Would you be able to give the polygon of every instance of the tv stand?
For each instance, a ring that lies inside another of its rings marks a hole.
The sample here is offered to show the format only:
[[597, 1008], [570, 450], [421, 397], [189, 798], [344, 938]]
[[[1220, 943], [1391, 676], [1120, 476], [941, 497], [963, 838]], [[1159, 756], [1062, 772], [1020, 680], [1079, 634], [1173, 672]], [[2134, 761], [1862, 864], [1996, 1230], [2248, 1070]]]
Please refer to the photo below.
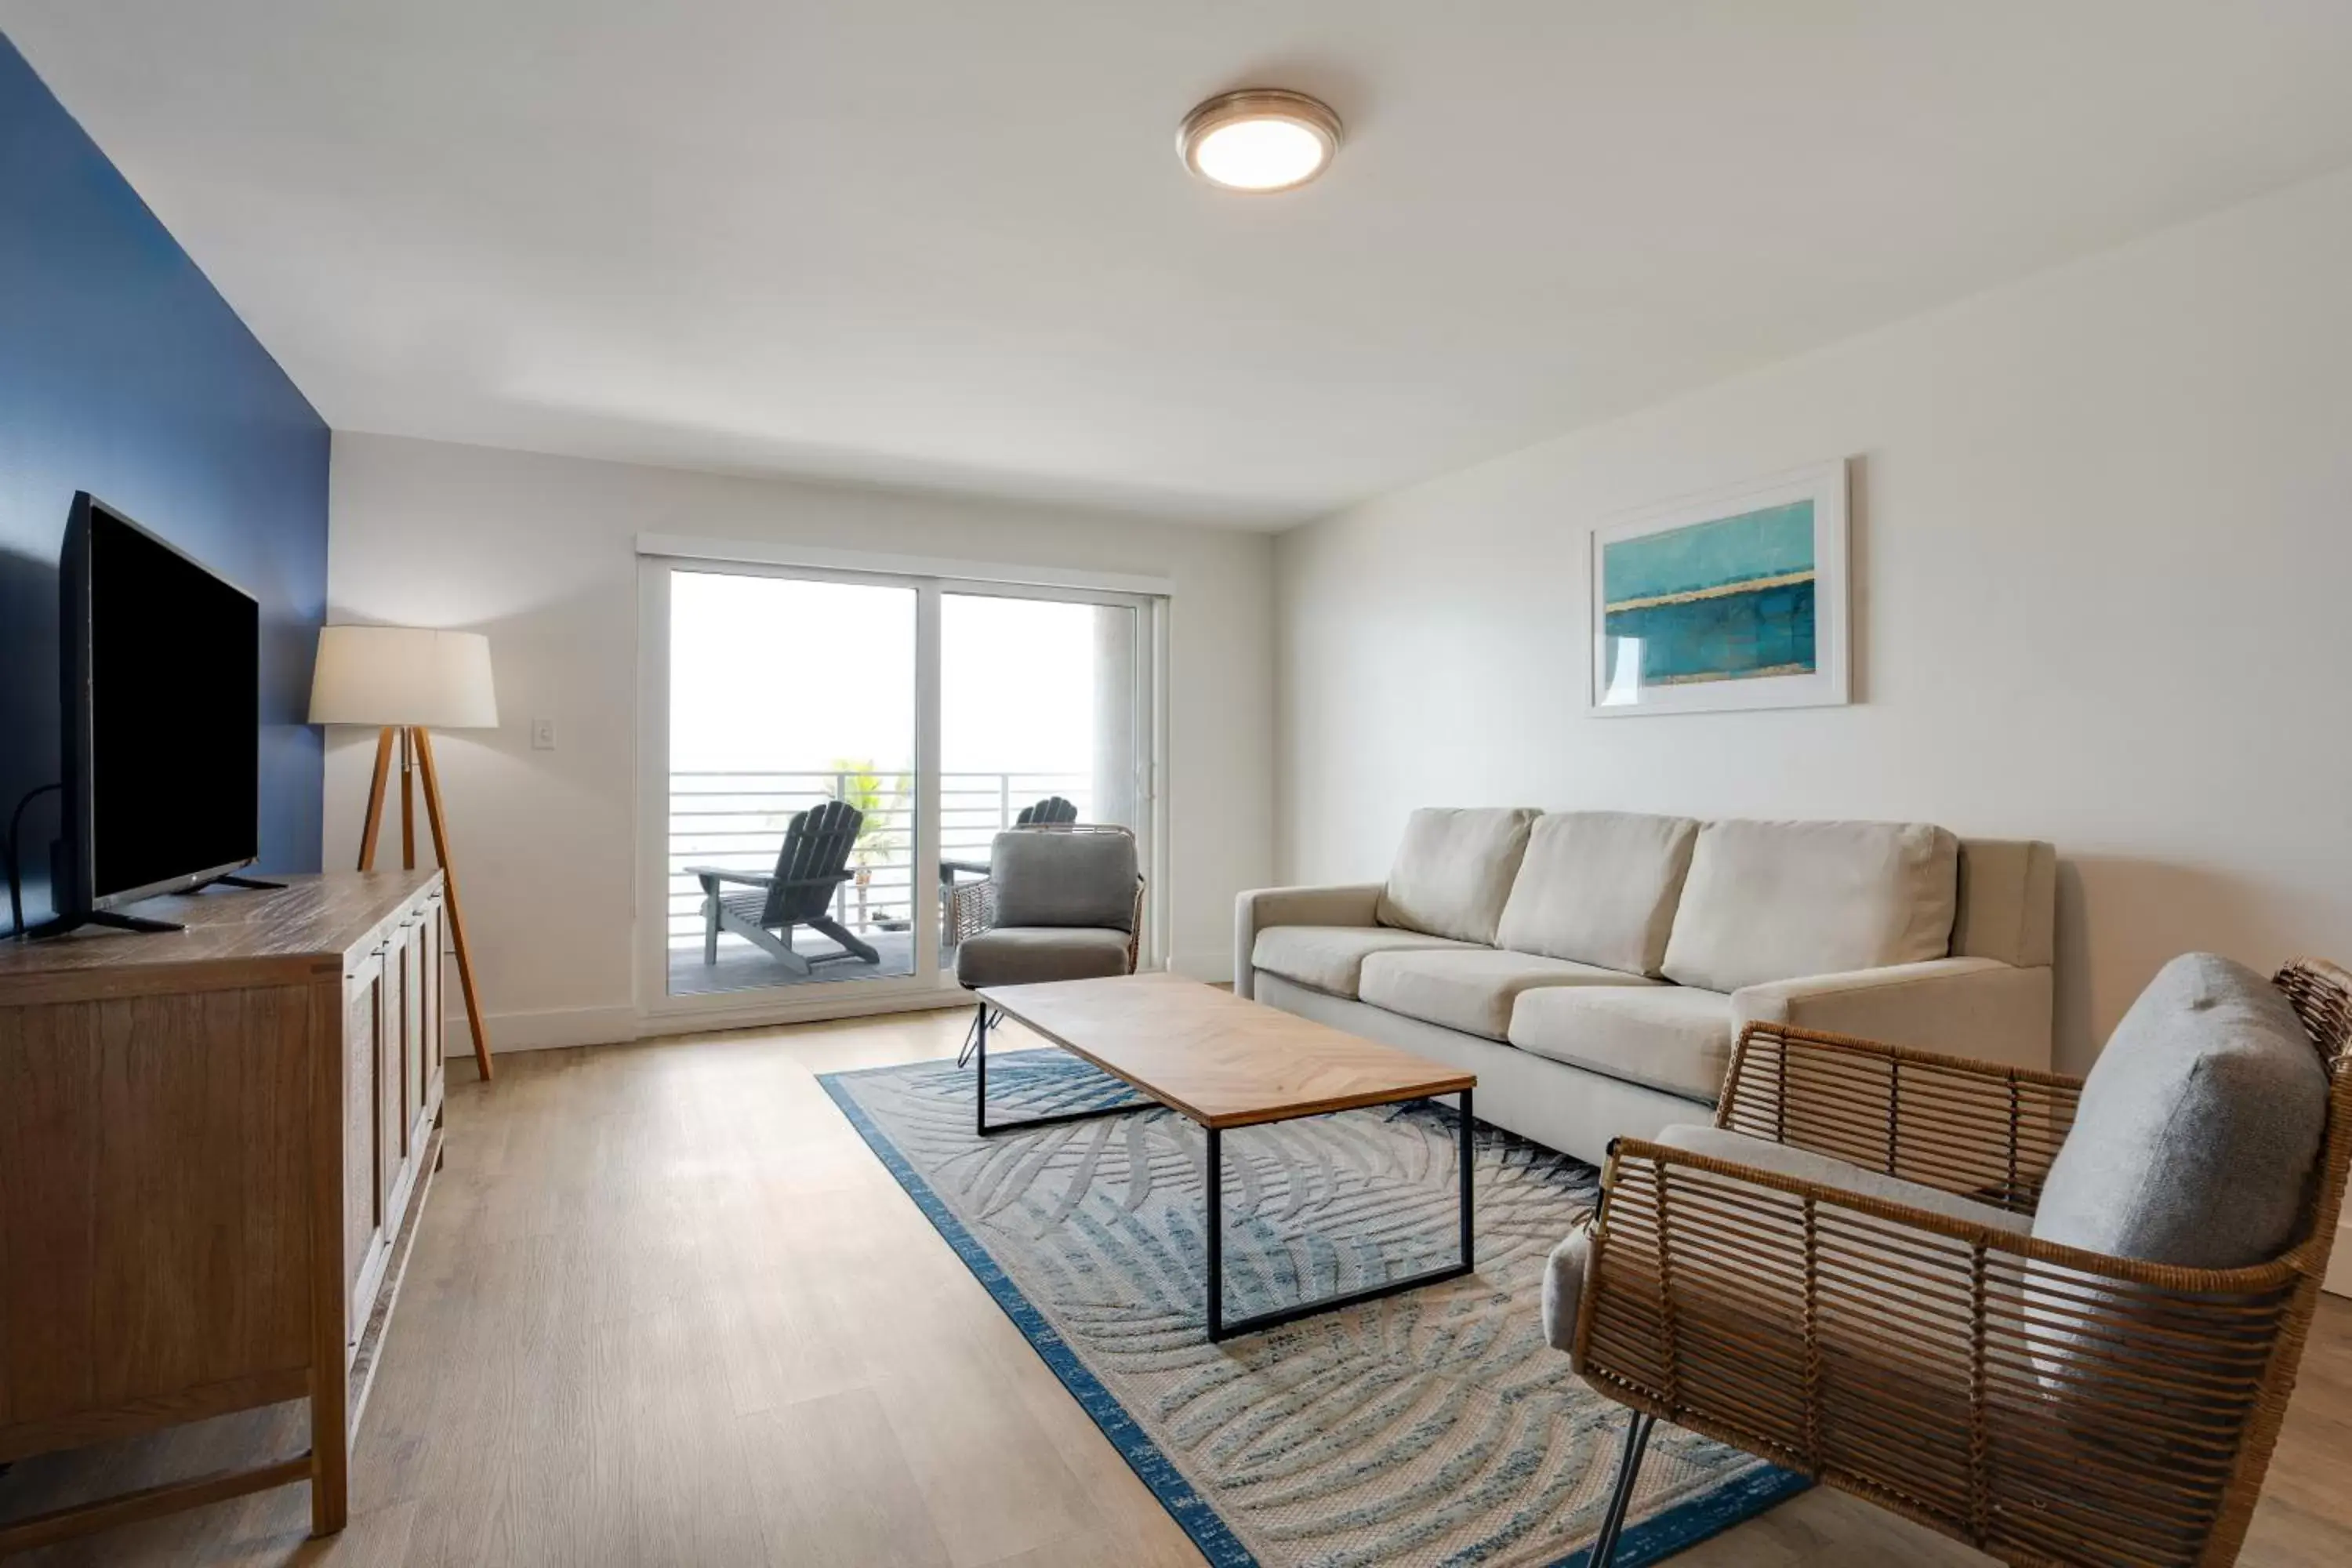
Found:
[[[6, 1332], [0, 1335], [0, 1463], [152, 1434], [151, 1441], [101, 1461], [105, 1483], [152, 1485], [31, 1515], [12, 1507], [0, 1519], [0, 1561], [96, 1530], [308, 1480], [313, 1533], [341, 1531], [349, 1513], [349, 1455], [443, 1144], [447, 908], [442, 874], [429, 870], [294, 876], [285, 890], [236, 898], [171, 897], [157, 909], [187, 922], [184, 934], [0, 946], [0, 1241]], [[247, 1468], [198, 1474], [169, 1427], [299, 1399], [310, 1407], [306, 1451]], [[99, 1542], [76, 1561], [116, 1556]]]
[[185, 926], [178, 922], [125, 914], [110, 910], [89, 910], [73, 914], [58, 915], [26, 931], [23, 939], [27, 942], [40, 942], [60, 937], [83, 927], [96, 927], [139, 933], [165, 933], [185, 931]]
[[250, 890], [283, 890], [289, 885], [284, 882], [250, 878], [235, 874], [226, 874], [201, 884], [197, 890], [215, 886]]

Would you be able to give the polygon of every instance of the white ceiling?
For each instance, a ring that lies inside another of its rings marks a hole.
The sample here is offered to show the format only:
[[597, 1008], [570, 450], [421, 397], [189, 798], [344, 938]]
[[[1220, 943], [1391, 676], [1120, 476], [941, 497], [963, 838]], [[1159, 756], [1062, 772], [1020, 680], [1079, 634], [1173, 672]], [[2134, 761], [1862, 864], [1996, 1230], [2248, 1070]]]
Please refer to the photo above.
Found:
[[[1275, 525], [1460, 466], [2352, 161], [2352, 6], [2342, 0], [0, 0], [0, 23], [335, 426], [710, 468], [800, 472], [1125, 506], [1219, 521]], [[1239, 85], [1295, 86], [1329, 100], [1350, 140], [1320, 184], [1276, 198], [1220, 194], [1186, 177], [1171, 145], [1177, 121], [1200, 98]]]

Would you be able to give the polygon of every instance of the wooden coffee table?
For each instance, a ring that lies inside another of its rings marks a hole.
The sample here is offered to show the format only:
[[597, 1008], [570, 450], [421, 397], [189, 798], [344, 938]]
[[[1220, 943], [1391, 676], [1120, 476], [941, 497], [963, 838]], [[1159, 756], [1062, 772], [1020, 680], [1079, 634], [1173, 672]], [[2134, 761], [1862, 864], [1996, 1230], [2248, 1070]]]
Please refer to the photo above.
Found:
[[[1468, 1274], [1474, 1266], [1473, 1075], [1181, 977], [1148, 974], [982, 989], [977, 1034], [976, 1128], [982, 1137], [1145, 1109], [1130, 1104], [990, 1124], [987, 1114], [987, 1041], [991, 1009], [999, 1011], [1203, 1128], [1205, 1140], [1208, 1335], [1217, 1341]], [[1362, 1289], [1230, 1321], [1224, 1315], [1222, 1205], [1222, 1134], [1232, 1129], [1451, 1094], [1458, 1096], [1458, 1262]]]

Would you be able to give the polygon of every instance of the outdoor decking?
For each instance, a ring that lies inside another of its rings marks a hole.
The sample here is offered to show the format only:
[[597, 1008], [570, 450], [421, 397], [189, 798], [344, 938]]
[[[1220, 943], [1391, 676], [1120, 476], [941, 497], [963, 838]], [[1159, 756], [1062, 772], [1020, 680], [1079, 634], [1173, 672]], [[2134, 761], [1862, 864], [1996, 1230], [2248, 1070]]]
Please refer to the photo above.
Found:
[[[673, 947], [668, 953], [668, 992], [674, 995], [706, 994], [780, 986], [835, 983], [910, 975], [914, 972], [911, 932], [869, 931], [860, 934], [881, 954], [878, 964], [852, 959], [817, 964], [810, 974], [798, 974], [759, 948], [731, 937], [721, 937], [716, 964], [705, 964], [699, 942], [691, 948]], [[814, 957], [840, 950], [822, 937], [803, 930], [795, 933], [795, 948]], [[952, 952], [943, 954], [943, 965], [952, 963]]]

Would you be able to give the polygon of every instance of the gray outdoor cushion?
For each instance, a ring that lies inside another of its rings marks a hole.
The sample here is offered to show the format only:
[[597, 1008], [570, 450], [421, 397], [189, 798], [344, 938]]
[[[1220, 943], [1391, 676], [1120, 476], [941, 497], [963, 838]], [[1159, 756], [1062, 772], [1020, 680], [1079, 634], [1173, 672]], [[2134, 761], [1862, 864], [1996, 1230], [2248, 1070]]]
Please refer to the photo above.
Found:
[[1134, 838], [1124, 833], [1045, 830], [1002, 831], [993, 839], [990, 874], [995, 891], [995, 921], [999, 926], [1112, 928], [1123, 932], [1131, 930], [1138, 870]]
[[1824, 1154], [1712, 1126], [1687, 1124], [1664, 1128], [1653, 1142], [1696, 1154], [1757, 1168], [1785, 1177], [2017, 1234], [2026, 1233], [2030, 1223], [2025, 1215]]
[[1121, 975], [1127, 973], [1129, 931], [1109, 928], [1056, 927], [1042, 928], [998, 927], [966, 939], [956, 949], [956, 976], [966, 988]]
[[1540, 1303], [1546, 1339], [1556, 1349], [1572, 1355], [1591, 1253], [1590, 1220], [1575, 1228], [1549, 1254]]
[[[1801, 1181], [2014, 1233], [2023, 1233], [2029, 1223], [2023, 1215], [1822, 1154], [1709, 1126], [1689, 1124], [1666, 1127], [1652, 1141], [1662, 1145]], [[1543, 1317], [1548, 1342], [1559, 1351], [1572, 1352], [1590, 1262], [1590, 1232], [1581, 1226], [1554, 1248], [1548, 1259], [1543, 1292]], [[1963, 1244], [1924, 1235], [1906, 1243], [1913, 1253], [1967, 1251]], [[1890, 1283], [1889, 1294], [1917, 1300], [1917, 1293]], [[1691, 1173], [1680, 1179], [1711, 1183], [1723, 1178]]]
[[2037, 1238], [2116, 1256], [2190, 1268], [2229, 1268], [2265, 1260], [2291, 1243], [2317, 1158], [2327, 1112], [2328, 1081], [2318, 1055], [2285, 996], [2252, 970], [2213, 953], [2189, 953], [2168, 962], [2134, 1003], [2087, 1076], [2073, 1125], [2047, 1177], [2032, 1232]]

